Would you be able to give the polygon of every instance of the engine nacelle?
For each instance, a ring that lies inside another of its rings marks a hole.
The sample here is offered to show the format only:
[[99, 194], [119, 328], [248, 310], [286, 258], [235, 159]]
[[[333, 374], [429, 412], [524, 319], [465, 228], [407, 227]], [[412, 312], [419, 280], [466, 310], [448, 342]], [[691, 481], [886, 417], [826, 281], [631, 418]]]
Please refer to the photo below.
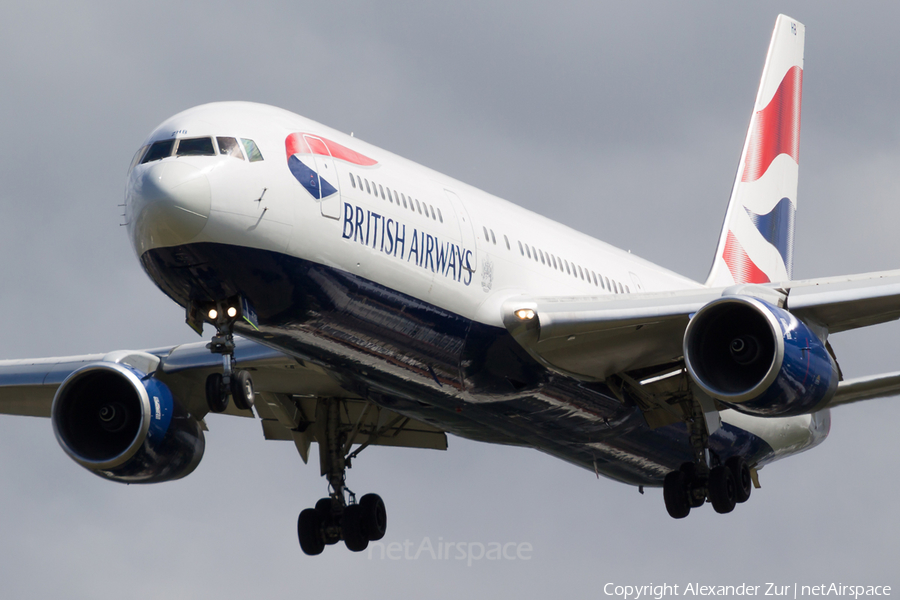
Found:
[[836, 364], [822, 341], [803, 323], [790, 313], [756, 298], [745, 296], [732, 296], [718, 299], [701, 308], [692, 318], [685, 332], [683, 348], [686, 366], [692, 378], [707, 394], [738, 411], [757, 416], [778, 417], [811, 413], [823, 407], [835, 393], [839, 379]]
[[198, 422], [178, 404], [165, 384], [126, 365], [112, 362], [99, 362], [84, 366], [70, 374], [60, 386], [52, 403], [51, 420], [57, 440], [68, 455], [91, 472], [108, 479], [126, 483], [153, 483], [178, 479], [192, 472], [200, 462], [205, 448], [204, 436]]

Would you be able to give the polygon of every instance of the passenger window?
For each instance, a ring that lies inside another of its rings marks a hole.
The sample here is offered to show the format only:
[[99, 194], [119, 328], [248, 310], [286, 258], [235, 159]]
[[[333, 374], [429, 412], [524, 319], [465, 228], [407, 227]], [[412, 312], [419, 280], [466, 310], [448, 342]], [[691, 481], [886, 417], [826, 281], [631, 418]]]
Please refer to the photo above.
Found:
[[520, 252], [524, 257], [525, 253], [521, 241], [519, 241], [517, 242], [520, 249]]
[[217, 137], [216, 139], [219, 149], [219, 153], [222, 155], [231, 156], [241, 160], [245, 160], [236, 139], [229, 137]]
[[358, 185], [358, 189], [362, 190], [363, 188], [363, 184], [361, 179], [358, 175], [356, 178]]
[[365, 184], [367, 193], [371, 194], [371, 191], [368, 180], [366, 179], [364, 179]]
[[551, 258], [554, 269], [558, 269], [558, 268], [555, 256], [551, 254]]
[[493, 230], [490, 230], [491, 238], [494, 245], [496, 245], [496, 238], [495, 238]]
[[408, 209], [407, 202], [405, 195], [402, 193], [401, 194], [401, 196], [403, 203], [403, 207]]
[[386, 185], [385, 189], [387, 194], [387, 198], [389, 202], [393, 203], [393, 199], [391, 194], [391, 190]]
[[144, 164], [171, 156], [174, 148], [175, 140], [173, 139], [156, 142], [152, 144], [142, 160], [140, 164]]
[[505, 242], [506, 246], [508, 250], [511, 250], [510, 244], [507, 236], [505, 234], [503, 235]]
[[262, 155], [259, 149], [254, 141], [249, 139], [241, 139], [242, 144], [250, 162], [255, 162], [264, 160]]
[[572, 274], [571, 273], [568, 261], [563, 260], [565, 261], [563, 261], [565, 265], [566, 271], [568, 274]]
[[539, 260], [538, 253], [538, 249], [534, 247], [531, 247], [531, 248], [535, 262], [538, 262]]
[[612, 289], [610, 285], [610, 282], [608, 278], [604, 277], [604, 280], [606, 284], [606, 289], [609, 291], [613, 290]]
[[380, 193], [381, 198], [385, 200], [385, 196], [383, 187], [379, 184], [378, 186]]
[[[439, 219], [440, 222], [443, 223], [443, 219], [442, 214], [440, 208], [438, 208], [437, 211]], [[507, 247], [509, 247], [508, 241], [507, 243]]]
[[357, 187], [355, 179], [352, 173], [350, 175], [351, 184], [354, 189]]
[[532, 258], [531, 253], [531, 251], [528, 244], [525, 244], [525, 249], [527, 253], [527, 255], [529, 259]]
[[544, 254], [539, 248], [538, 250], [542, 264], [544, 264], [546, 265]]
[[593, 278], [593, 282], [595, 286], [598, 286], [598, 284], [596, 275], [597, 274], [592, 271], [591, 273]]
[[433, 206], [429, 205], [430, 213], [431, 211], [431, 216], [433, 220], [437, 220], [437, 219], [434, 208]]
[[483, 226], [483, 230], [485, 241], [487, 242], [491, 241], [489, 239], [487, 228]]
[[625, 285], [625, 292], [631, 294], [629, 286]]
[[415, 202], [416, 202], [416, 206], [418, 210], [419, 214], [422, 214], [422, 210], [420, 202], [416, 199]]

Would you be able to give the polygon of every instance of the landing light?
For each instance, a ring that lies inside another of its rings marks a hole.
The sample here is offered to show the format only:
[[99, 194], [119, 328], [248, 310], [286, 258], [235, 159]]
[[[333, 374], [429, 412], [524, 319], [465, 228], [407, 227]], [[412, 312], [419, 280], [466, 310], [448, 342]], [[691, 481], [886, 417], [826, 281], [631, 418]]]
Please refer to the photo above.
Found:
[[515, 311], [515, 314], [519, 319], [524, 321], [533, 319], [535, 316], [535, 311], [531, 309], [523, 309], [525, 308]]
[[234, 307], [230, 307], [227, 309], [227, 313], [228, 317], [232, 318], [236, 317], [237, 313], [237, 309]]
[[217, 318], [218, 314], [217, 310], [213, 309], [209, 309], [208, 316], [210, 320], [214, 320]]

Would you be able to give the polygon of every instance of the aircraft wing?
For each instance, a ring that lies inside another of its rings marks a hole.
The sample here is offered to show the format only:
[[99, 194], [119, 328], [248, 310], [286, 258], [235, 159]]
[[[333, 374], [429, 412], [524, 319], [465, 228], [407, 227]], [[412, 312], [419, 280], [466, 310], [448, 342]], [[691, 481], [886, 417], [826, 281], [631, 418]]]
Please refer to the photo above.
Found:
[[676, 292], [578, 297], [514, 297], [503, 303], [503, 322], [514, 337], [532, 356], [551, 369], [586, 380], [604, 380], [612, 375], [643, 370], [643, 377], [651, 377], [655, 367], [660, 372], [674, 368], [682, 361], [684, 332], [692, 315], [709, 302], [723, 296], [740, 295], [752, 296], [789, 311], [808, 324], [833, 333], [900, 319], [900, 270], [855, 275], [765, 284], [749, 284], [718, 288], [701, 288]]
[[[432, 426], [371, 405], [358, 395], [342, 387], [331, 374], [319, 367], [249, 340], [236, 337], [235, 359], [239, 368], [250, 372], [256, 394], [254, 408], [260, 419], [265, 439], [294, 440], [305, 462], [308, 457], [310, 442], [317, 441], [315, 433], [320, 424], [316, 405], [319, 398], [339, 399], [345, 407], [341, 425], [353, 426], [357, 444], [447, 449], [446, 433]], [[106, 354], [93, 354], [67, 357], [0, 361], [0, 414], [50, 417], [52, 403], [57, 390], [69, 375], [81, 367], [98, 362], [122, 363], [162, 381], [185, 408], [206, 427], [202, 419], [208, 412], [205, 396], [205, 383], [208, 375], [222, 369], [222, 357], [210, 353], [204, 341], [175, 347], [142, 351], [118, 351]], [[254, 412], [238, 410], [232, 401], [225, 413], [252, 418]]]
[[884, 374], [851, 379], [840, 382], [836, 394], [828, 403], [828, 408], [860, 401], [900, 395], [900, 372]]

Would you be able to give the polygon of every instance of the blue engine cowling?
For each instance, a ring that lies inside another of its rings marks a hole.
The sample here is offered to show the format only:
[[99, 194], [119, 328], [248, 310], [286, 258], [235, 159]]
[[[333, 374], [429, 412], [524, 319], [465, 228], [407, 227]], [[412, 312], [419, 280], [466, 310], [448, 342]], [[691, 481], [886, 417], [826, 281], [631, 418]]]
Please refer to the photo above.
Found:
[[802, 322], [789, 312], [752, 297], [732, 296], [721, 298], [707, 304], [694, 315], [685, 332], [683, 348], [686, 366], [693, 380], [709, 395], [737, 411], [757, 416], [780, 417], [811, 413], [825, 406], [835, 393], [839, 379], [836, 364], [822, 341]]
[[71, 373], [59, 387], [52, 404], [51, 419], [57, 440], [68, 455], [91, 472], [108, 479], [126, 483], [154, 483], [178, 479], [192, 472], [200, 462], [205, 448], [203, 433], [198, 422], [178, 404], [165, 384], [126, 365], [112, 362], [99, 362], [87, 365]]

